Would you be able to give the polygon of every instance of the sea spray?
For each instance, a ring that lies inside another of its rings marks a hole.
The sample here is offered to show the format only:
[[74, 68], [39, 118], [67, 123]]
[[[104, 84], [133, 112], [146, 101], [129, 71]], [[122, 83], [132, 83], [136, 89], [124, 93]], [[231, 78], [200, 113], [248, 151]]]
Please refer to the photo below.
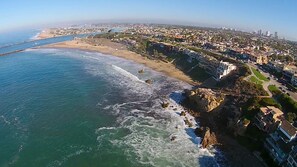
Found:
[[[19, 117], [20, 127], [26, 127], [26, 137], [15, 136], [20, 130], [14, 127], [10, 128], [12, 133], [6, 132], [4, 126], [0, 126], [0, 130], [6, 135], [8, 140], [2, 142], [6, 143], [15, 142], [7, 146], [12, 149], [0, 149], [5, 153], [5, 157], [0, 157], [0, 165], [6, 163], [6, 159], [18, 158], [13, 165], [20, 166], [24, 164], [43, 166], [83, 166], [87, 163], [91, 166], [99, 165], [104, 166], [121, 166], [126, 167], [135, 166], [139, 167], [154, 166], [209, 166], [217, 166], [214, 156], [205, 149], [200, 149], [198, 138], [192, 134], [197, 123], [194, 118], [189, 115], [185, 115], [195, 126], [189, 127], [184, 123], [185, 118], [180, 116], [180, 112], [184, 110], [179, 104], [182, 98], [181, 93], [174, 91], [192, 87], [187, 84], [153, 71], [141, 65], [116, 57], [96, 53], [64, 49], [36, 49], [17, 54], [23, 56], [10, 56], [3, 58], [6, 62], [0, 71], [0, 79], [6, 82], [0, 82], [2, 91], [11, 92], [0, 98], [4, 103], [6, 113], [0, 115], [13, 114], [12, 118]], [[154, 84], [148, 85], [139, 81], [148, 78], [154, 80]], [[161, 103], [165, 99], [170, 103], [167, 109], [162, 108]], [[13, 113], [15, 106], [22, 103], [23, 107]], [[138, 76], [137, 71], [144, 68], [146, 73]], [[19, 153], [14, 153], [21, 148], [17, 140], [21, 140], [22, 148]], [[172, 135], [176, 136], [175, 140], [171, 141]], [[122, 69], [114, 68], [110, 63]], [[8, 75], [13, 71], [15, 75]], [[35, 157], [42, 157], [40, 160]]]

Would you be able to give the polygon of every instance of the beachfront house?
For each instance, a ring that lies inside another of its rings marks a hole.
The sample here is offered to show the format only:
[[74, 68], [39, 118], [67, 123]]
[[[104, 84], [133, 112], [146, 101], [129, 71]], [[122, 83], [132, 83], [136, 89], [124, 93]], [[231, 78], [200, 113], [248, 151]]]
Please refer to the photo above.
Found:
[[287, 121], [288, 120], [283, 119], [278, 127], [278, 129], [273, 133], [271, 133], [264, 143], [264, 145], [269, 154], [274, 161], [279, 165], [285, 165], [291, 151], [291, 150], [296, 144], [295, 137], [296, 139], [296, 128]]
[[297, 167], [297, 146], [295, 146], [291, 149], [293, 150], [289, 153], [288, 159], [287, 157], [287, 162], [282, 166], [285, 167]]
[[255, 117], [254, 121], [254, 125], [255, 125], [261, 130], [265, 132], [271, 133], [271, 132], [275, 131], [280, 123], [283, 116], [283, 112], [279, 109], [273, 106], [268, 106], [266, 107], [261, 107], [260, 110]]
[[226, 62], [220, 61], [219, 65], [216, 70], [216, 75], [215, 79], [218, 81], [223, 78], [223, 77], [227, 75], [232, 71], [236, 69], [236, 66], [228, 62]]

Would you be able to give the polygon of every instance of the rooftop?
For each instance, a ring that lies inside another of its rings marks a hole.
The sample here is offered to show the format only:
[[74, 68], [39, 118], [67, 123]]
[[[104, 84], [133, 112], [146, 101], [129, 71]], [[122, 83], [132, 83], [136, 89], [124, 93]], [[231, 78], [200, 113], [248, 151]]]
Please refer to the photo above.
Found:
[[287, 134], [291, 136], [295, 136], [297, 131], [296, 132], [296, 128], [287, 121], [288, 120], [283, 119], [280, 125], [280, 129], [281, 127]]

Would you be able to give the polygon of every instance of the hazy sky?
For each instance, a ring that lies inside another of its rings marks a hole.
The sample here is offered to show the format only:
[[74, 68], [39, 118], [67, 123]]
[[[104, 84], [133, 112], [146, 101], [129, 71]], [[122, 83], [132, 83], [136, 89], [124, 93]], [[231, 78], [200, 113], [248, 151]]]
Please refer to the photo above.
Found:
[[138, 22], [143, 21], [148, 21], [183, 24], [193, 24], [203, 26], [221, 26], [238, 28], [248, 30], [256, 30], [261, 29], [264, 31], [268, 30], [272, 32], [276, 31], [287, 38], [297, 40], [297, 0], [2, 0], [0, 3], [0, 31], [5, 31], [18, 28], [34, 26], [54, 25], [54, 23], [67, 23], [79, 21], [93, 20], [104, 21], [114, 20], [134, 21]]

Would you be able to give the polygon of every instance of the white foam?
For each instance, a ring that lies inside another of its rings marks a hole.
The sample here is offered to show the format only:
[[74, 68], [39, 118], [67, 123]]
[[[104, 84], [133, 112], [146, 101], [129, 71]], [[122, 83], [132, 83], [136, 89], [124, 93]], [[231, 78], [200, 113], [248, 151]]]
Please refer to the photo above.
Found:
[[0, 118], [2, 118], [2, 119], [5, 124], [10, 125], [12, 123], [6, 119], [7, 118], [3, 116], [5, 115], [1, 115]]
[[[194, 133], [194, 129], [198, 126], [194, 118], [189, 114], [184, 117], [179, 116], [180, 112], [184, 109], [172, 99], [169, 99], [170, 107], [164, 110], [160, 106], [160, 99], [156, 99], [150, 111], [154, 111], [160, 118], [156, 118], [146, 115], [147, 111], [135, 109], [128, 110], [124, 109], [127, 104], [116, 104], [109, 108], [116, 113], [120, 110], [121, 116], [118, 117], [119, 128], [127, 128], [131, 133], [120, 139], [113, 139], [109, 141], [115, 146], [133, 148], [133, 150], [126, 150], [128, 156], [136, 154], [140, 163], [152, 166], [200, 166], [198, 161], [199, 157], [206, 157], [208, 158], [205, 163], [213, 164], [213, 166], [216, 166], [213, 155], [206, 149], [201, 149], [198, 143], [200, 143], [200, 139]], [[114, 133], [115, 128], [110, 128], [110, 131], [102, 133], [97, 137], [98, 142], [101, 141], [105, 134]], [[194, 127], [189, 127], [183, 122], [186, 117], [193, 123]], [[169, 141], [173, 135], [177, 138], [173, 141]], [[102, 130], [108, 130], [109, 128], [102, 128]], [[136, 117], [132, 114], [137, 114], [137, 117]], [[174, 110], [175, 107], [178, 110]], [[180, 127], [176, 129], [177, 126]]]
[[31, 40], [35, 40], [40, 39], [37, 37], [41, 34], [40, 33], [39, 31], [38, 33], [34, 35], [34, 36], [29, 39]]
[[113, 130], [117, 128], [115, 127], [101, 127], [97, 129], [96, 132], [97, 134], [99, 131], [106, 130]]
[[141, 80], [136, 76], [125, 70], [115, 65], [112, 65], [113, 68], [120, 73], [125, 76], [131, 79], [132, 80], [140, 82], [145, 83], [145, 82]]
[[60, 160], [56, 160], [48, 164], [47, 167], [61, 166], [71, 158], [77, 156], [78, 156], [84, 153], [88, 153], [92, 151], [92, 148], [80, 148], [74, 147], [71, 149], [78, 149], [73, 152], [67, 155], [66, 156], [61, 158]]
[[[85, 68], [87, 72], [97, 77], [103, 77], [114, 87], [125, 89], [120, 96], [124, 98], [123, 102], [116, 104], [109, 104], [103, 101], [98, 102], [98, 106], [103, 107], [106, 112], [111, 113], [117, 116], [117, 127], [99, 127], [96, 132], [99, 148], [102, 141], [108, 137], [109, 140], [115, 147], [126, 148], [126, 154], [133, 162], [136, 154], [136, 158], [139, 163], [146, 164], [150, 166], [199, 166], [199, 158], [207, 157], [207, 163], [215, 164], [213, 156], [207, 149], [201, 149], [199, 144], [201, 139], [194, 134], [194, 130], [198, 125], [194, 118], [188, 114], [185, 116], [196, 126], [188, 127], [183, 120], [186, 118], [179, 115], [183, 108], [178, 104], [182, 99], [178, 91], [169, 99], [170, 105], [167, 109], [163, 109], [160, 104], [160, 97], [164, 95], [167, 96], [174, 90], [178, 89], [189, 88], [189, 85], [173, 79], [162, 76], [158, 73], [147, 69], [145, 74], [138, 77], [127, 71], [137, 71], [143, 68], [143, 66], [118, 58], [95, 53], [79, 52], [76, 54], [70, 51], [67, 55], [86, 60]], [[131, 132], [122, 137], [117, 138], [116, 135], [122, 129], [127, 129]], [[143, 76], [154, 80], [153, 84], [149, 86], [140, 79]], [[176, 136], [175, 141], [170, 141], [172, 136]], [[108, 64], [112, 61], [112, 65]], [[133, 108], [137, 105], [137, 109]]]

